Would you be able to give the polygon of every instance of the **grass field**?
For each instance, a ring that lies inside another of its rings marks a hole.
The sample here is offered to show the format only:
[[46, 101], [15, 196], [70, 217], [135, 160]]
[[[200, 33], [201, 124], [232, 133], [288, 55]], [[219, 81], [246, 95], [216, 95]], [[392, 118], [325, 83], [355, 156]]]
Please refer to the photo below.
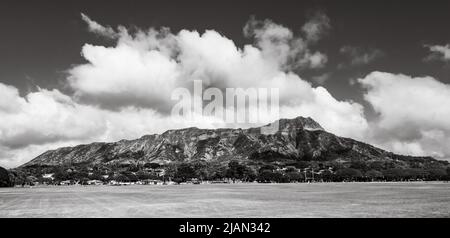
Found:
[[306, 184], [232, 184], [161, 186], [124, 186], [120, 187], [102, 186], [88, 186], [17, 188], [0, 188], [0, 217], [450, 217], [450, 183], [442, 183], [328, 183]]

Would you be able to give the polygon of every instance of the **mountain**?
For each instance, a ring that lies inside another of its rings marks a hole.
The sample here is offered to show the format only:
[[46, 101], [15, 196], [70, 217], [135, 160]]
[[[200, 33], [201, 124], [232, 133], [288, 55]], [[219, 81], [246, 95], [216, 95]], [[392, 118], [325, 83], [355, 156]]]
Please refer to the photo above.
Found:
[[334, 161], [338, 163], [361, 161], [365, 163], [380, 161], [385, 162], [391, 162], [404, 167], [414, 167], [412, 163], [440, 163], [431, 157], [415, 157], [398, 155], [352, 139], [337, 136], [326, 131], [316, 122], [310, 118], [298, 117], [293, 119], [282, 119], [278, 120], [280, 130], [274, 134], [269, 135], [261, 133], [261, 128], [239, 129], [209, 129], [189, 128], [177, 130], [169, 130], [162, 134], [147, 135], [135, 140], [123, 140], [112, 143], [95, 143], [70, 147], [66, 147], [48, 151], [20, 167], [23, 168], [33, 166], [54, 166], [83, 164], [100, 165], [156, 163], [163, 164], [174, 162], [212, 161], [227, 162], [234, 160], [246, 163], [292, 163], [298, 161]]

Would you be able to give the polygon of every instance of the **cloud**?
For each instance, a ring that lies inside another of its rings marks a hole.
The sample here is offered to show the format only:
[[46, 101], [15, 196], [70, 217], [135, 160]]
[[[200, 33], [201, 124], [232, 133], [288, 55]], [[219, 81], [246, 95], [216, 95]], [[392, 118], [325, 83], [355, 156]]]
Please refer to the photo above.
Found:
[[325, 13], [318, 11], [320, 12], [315, 12], [313, 16], [308, 22], [303, 25], [302, 30], [305, 34], [308, 41], [316, 42], [317, 41], [323, 37], [331, 27], [330, 23], [330, 19], [328, 17]]
[[115, 38], [117, 37], [117, 33], [110, 27], [105, 27], [101, 25], [95, 21], [91, 20], [88, 16], [83, 13], [81, 13], [81, 17], [83, 21], [85, 21], [88, 25], [88, 27], [89, 31], [103, 36], [106, 37]]
[[[326, 61], [326, 54], [311, 50], [307, 39], [297, 37], [287, 28], [268, 20], [261, 21], [251, 20], [246, 27], [246, 32], [256, 39], [254, 43], [239, 47], [230, 39], [213, 30], [208, 30], [201, 33], [194, 30], [184, 30], [173, 32], [166, 28], [143, 30], [134, 28], [132, 33], [124, 27], [119, 27], [116, 32], [110, 27], [105, 27], [89, 19], [86, 15], [81, 15], [88, 24], [90, 31], [116, 41], [115, 46], [108, 46], [85, 44], [82, 49], [82, 55], [87, 62], [73, 67], [68, 70], [67, 82], [73, 94], [67, 95], [55, 89], [40, 89], [21, 97], [16, 88], [0, 83], [0, 93], [8, 99], [8, 104], [3, 99], [0, 103], [0, 164], [9, 167], [20, 165], [48, 149], [96, 141], [112, 141], [137, 138], [146, 134], [161, 133], [168, 129], [196, 126], [202, 128], [237, 127], [242, 125], [225, 123], [224, 119], [210, 116], [196, 115], [195, 120], [189, 120], [169, 114], [175, 101], [171, 100], [171, 92], [180, 86], [192, 91], [193, 80], [202, 80], [204, 88], [215, 87], [224, 90], [228, 88], [278, 88], [280, 93], [280, 117], [310, 116], [322, 124], [324, 128], [339, 135], [357, 138], [362, 138], [367, 125], [362, 106], [358, 103], [337, 100], [323, 87], [314, 87], [292, 71], [297, 68], [320, 68]], [[271, 114], [261, 115], [267, 121], [262, 121], [261, 125], [276, 119]]]
[[13, 102], [14, 110], [10, 108], [4, 108], [0, 109], [0, 145], [10, 148], [21, 148], [31, 144], [43, 144], [68, 139], [75, 139], [89, 137], [89, 135], [94, 134], [101, 128], [102, 124], [95, 116], [91, 108], [80, 105], [74, 104], [68, 96], [64, 95], [57, 90], [50, 90], [41, 89], [37, 92], [29, 93], [25, 98], [18, 96], [16, 88], [0, 84], [0, 88], [3, 88], [2, 92], [14, 96], [9, 98], [10, 102]]
[[141, 106], [146, 106], [152, 108], [161, 107], [161, 109], [170, 105], [167, 105], [170, 98], [167, 97], [175, 86], [174, 84], [179, 74], [177, 63], [160, 52], [156, 50], [142, 50], [131, 45], [124, 44], [120, 44], [115, 47], [108, 48], [103, 46], [95, 46], [87, 44], [83, 46], [82, 55], [90, 63], [77, 66], [69, 70], [70, 75], [68, 79], [70, 86], [76, 90], [76, 96], [86, 101], [90, 101], [108, 108], [119, 107], [124, 107], [132, 105]]
[[[340, 53], [349, 57], [350, 61], [349, 65], [354, 66], [366, 65], [370, 63], [383, 56], [384, 56], [384, 52], [378, 49], [365, 49], [360, 47], [348, 46], [344, 46], [340, 48]], [[345, 67], [345, 64], [341, 64], [342, 67]]]
[[433, 60], [450, 61], [450, 44], [446, 44], [448, 45], [424, 45], [424, 47], [428, 48], [431, 52], [431, 54], [424, 59], [427, 61]]
[[265, 57], [275, 60], [282, 68], [290, 70], [300, 68], [320, 68], [324, 67], [328, 60], [326, 55], [317, 51], [311, 53], [310, 45], [312, 36], [316, 42], [320, 37], [324, 28], [319, 19], [314, 18], [305, 24], [307, 30], [304, 39], [300, 36], [294, 36], [294, 33], [289, 29], [268, 19], [264, 20], [258, 20], [252, 17], [247, 23], [244, 29], [244, 34], [248, 37], [254, 37], [256, 44], [261, 50]]
[[[322, 108], [320, 100], [331, 102], [328, 110], [342, 111], [343, 104], [348, 105], [346, 113], [359, 116], [363, 114], [361, 106], [355, 103], [336, 101], [324, 88], [316, 89], [290, 70], [299, 66], [316, 68], [324, 63], [326, 56], [319, 52], [311, 52], [302, 38], [294, 37], [291, 30], [269, 20], [259, 21], [252, 18], [244, 28], [245, 35], [254, 37], [255, 41], [254, 45], [246, 45], [242, 48], [237, 47], [233, 41], [213, 30], [208, 30], [203, 33], [187, 30], [172, 33], [168, 29], [140, 31], [133, 35], [122, 33], [115, 47], [84, 45], [82, 54], [89, 63], [77, 66], [70, 70], [69, 82], [77, 97], [106, 108], [117, 106], [116, 110], [129, 106], [138, 106], [152, 109], [164, 115], [170, 111], [174, 102], [170, 97], [172, 90], [178, 87], [192, 87], [193, 80], [202, 80], [204, 87], [216, 87], [223, 90], [226, 88], [273, 87], [279, 88], [281, 97], [279, 102], [290, 112], [292, 108], [298, 108], [297, 115], [321, 114], [310, 108]], [[334, 122], [330, 130], [339, 133], [352, 134]], [[334, 120], [340, 122], [340, 118], [328, 117], [320, 117], [322, 122]], [[354, 127], [360, 128], [365, 126], [365, 120], [356, 122], [362, 124]], [[337, 111], [334, 115], [347, 118], [343, 113]]]
[[0, 94], [2, 98], [2, 100], [0, 100], [0, 112], [8, 113], [12, 113], [17, 112], [22, 102], [19, 97], [19, 93], [18, 89], [12, 86], [7, 85], [0, 83]]
[[450, 159], [450, 120], [450, 107], [447, 105], [450, 100], [450, 85], [441, 82], [431, 77], [413, 77], [401, 74], [395, 74], [380, 72], [373, 72], [357, 81], [367, 90], [364, 97], [372, 106], [378, 116], [370, 125], [371, 131], [368, 139], [385, 148], [399, 153], [417, 155], [430, 155], [439, 158]]
[[331, 73], [325, 73], [315, 76], [312, 77], [312, 78], [317, 84], [321, 85], [325, 84], [325, 82], [329, 80], [331, 76]]

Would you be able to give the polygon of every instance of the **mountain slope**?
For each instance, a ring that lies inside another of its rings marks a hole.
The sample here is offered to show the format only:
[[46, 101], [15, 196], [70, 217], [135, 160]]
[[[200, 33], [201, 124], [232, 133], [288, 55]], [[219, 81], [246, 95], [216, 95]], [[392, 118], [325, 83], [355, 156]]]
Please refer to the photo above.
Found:
[[124, 140], [113, 143], [96, 143], [62, 148], [46, 152], [20, 167], [48, 165], [46, 166], [68, 165], [84, 163], [92, 164], [151, 163], [187, 162], [194, 161], [230, 161], [230, 160], [267, 162], [282, 161], [338, 161], [342, 162], [355, 161], [407, 161], [412, 159], [416, 160], [435, 161], [432, 157], [414, 157], [398, 155], [392, 153], [352, 139], [340, 137], [327, 132], [316, 122], [310, 118], [298, 117], [294, 119], [282, 119], [278, 121], [280, 130], [272, 135], [261, 134], [260, 128], [240, 129], [207, 129], [189, 128], [177, 130], [170, 130], [160, 135], [147, 135], [135, 140]]

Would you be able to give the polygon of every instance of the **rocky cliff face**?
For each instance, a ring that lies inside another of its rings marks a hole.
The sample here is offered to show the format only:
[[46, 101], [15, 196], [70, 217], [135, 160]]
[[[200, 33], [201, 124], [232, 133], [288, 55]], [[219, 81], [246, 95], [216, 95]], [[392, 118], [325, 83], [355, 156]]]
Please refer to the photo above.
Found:
[[[47, 165], [52, 166], [57, 165], [87, 163], [94, 165], [98, 164], [143, 163], [153, 162], [162, 164], [175, 161], [186, 162], [201, 160], [206, 161], [228, 161], [233, 160], [267, 162], [289, 160], [344, 161], [360, 160], [364, 161], [405, 160], [412, 157], [397, 155], [355, 140], [336, 136], [327, 132], [316, 122], [310, 118], [299, 117], [294, 119], [282, 119], [278, 121], [280, 130], [276, 133], [271, 135], [262, 134], [260, 128], [240, 129], [219, 129], [213, 130], [207, 129], [189, 128], [178, 130], [170, 130], [160, 135], [147, 135], [135, 140], [124, 140], [113, 143], [95, 143], [73, 147], [69, 147], [48, 151], [20, 167], [36, 165]], [[427, 157], [415, 157], [426, 160], [435, 160]]]

